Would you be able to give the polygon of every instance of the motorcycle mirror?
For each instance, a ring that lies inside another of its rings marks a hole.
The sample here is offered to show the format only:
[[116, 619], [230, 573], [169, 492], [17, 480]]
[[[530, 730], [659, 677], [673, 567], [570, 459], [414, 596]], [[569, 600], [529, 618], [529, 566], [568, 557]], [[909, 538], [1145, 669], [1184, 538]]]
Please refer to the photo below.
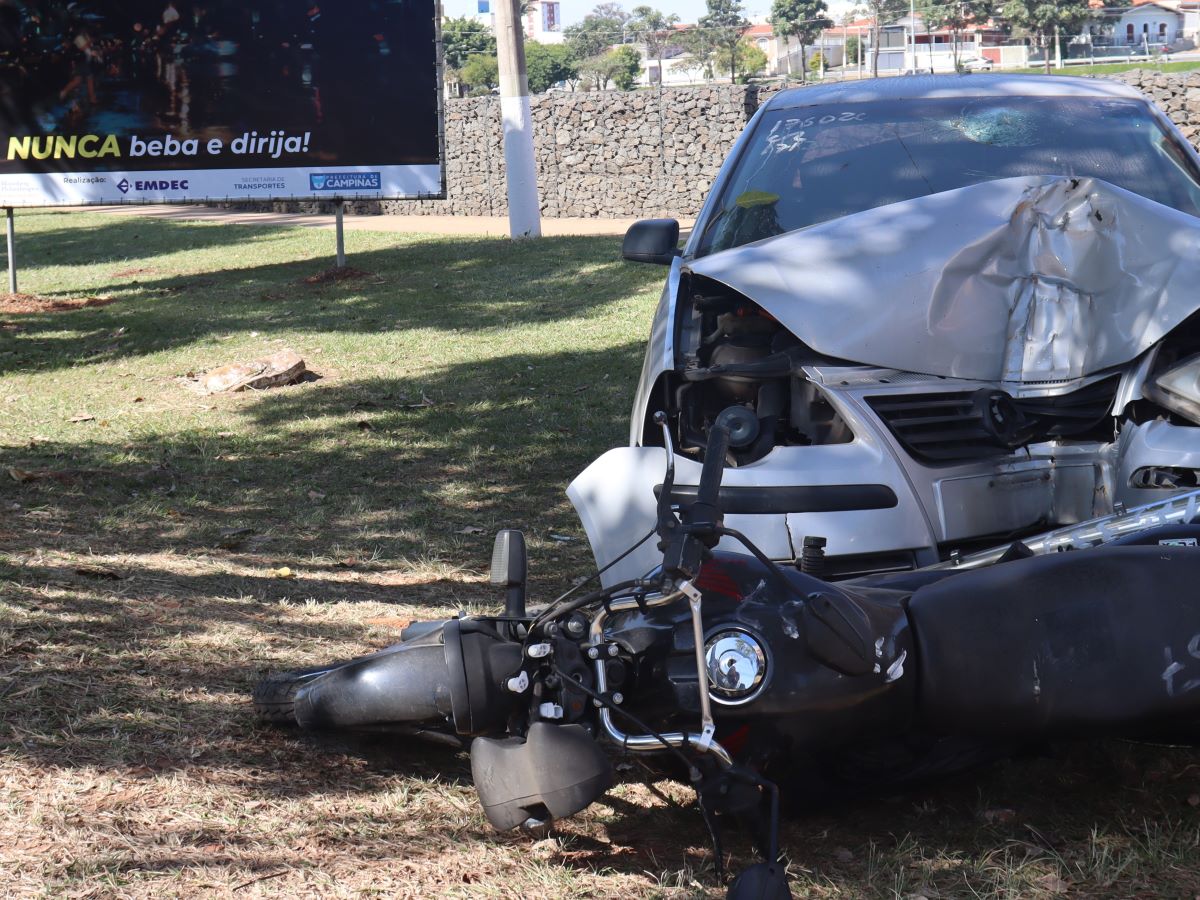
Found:
[[522, 531], [514, 529], [503, 529], [497, 533], [494, 545], [490, 570], [490, 581], [492, 585], [507, 587], [505, 609], [506, 616], [520, 618], [526, 616], [525, 602], [528, 565], [526, 544]]
[[751, 866], [739, 874], [731, 884], [727, 894], [727, 900], [793, 900], [783, 866], [777, 863], [764, 863]]

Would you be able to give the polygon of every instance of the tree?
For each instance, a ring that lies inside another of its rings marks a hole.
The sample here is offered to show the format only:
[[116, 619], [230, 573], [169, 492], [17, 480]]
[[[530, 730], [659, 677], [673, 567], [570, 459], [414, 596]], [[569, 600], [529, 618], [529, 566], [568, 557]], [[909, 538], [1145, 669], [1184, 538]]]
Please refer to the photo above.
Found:
[[469, 88], [472, 95], [489, 93], [493, 89], [498, 86], [498, 62], [495, 56], [478, 54], [471, 56], [460, 72], [460, 81]]
[[560, 82], [572, 82], [579, 77], [578, 63], [568, 47], [564, 44], [546, 44], [530, 41], [525, 44], [528, 84], [531, 93], [541, 93]]
[[1007, 0], [1003, 7], [1003, 15], [1014, 25], [1019, 26], [1038, 36], [1045, 51], [1045, 70], [1048, 75], [1050, 71], [1049, 47], [1051, 34], [1057, 40], [1060, 29], [1074, 30], [1093, 14], [1086, 0]]
[[861, 40], [859, 36], [855, 35], [851, 35], [846, 38], [844, 53], [844, 63], [847, 65], [856, 65], [861, 51]]
[[[775, 32], [785, 38], [785, 45], [794, 37], [800, 45], [801, 76], [804, 80], [804, 62], [806, 55], [806, 46], [814, 42], [823, 29], [830, 27], [833, 23], [825, 14], [828, 9], [825, 0], [774, 0], [770, 20]], [[788, 73], [791, 74], [791, 57], [788, 53]]]
[[995, 5], [994, 0], [925, 0], [916, 7], [931, 29], [947, 29], [951, 31], [952, 49], [955, 70], [959, 68], [959, 45], [963, 30], [970, 25], [984, 22], [992, 15]]
[[445, 18], [442, 25], [443, 53], [446, 66], [456, 71], [461, 70], [474, 54], [495, 55], [497, 50], [495, 37], [488, 27], [468, 17]]
[[[768, 58], [765, 52], [755, 45], [747, 41], [743, 40], [736, 45], [735, 51], [737, 55], [735, 62], [736, 71], [739, 72], [738, 80], [744, 82], [754, 75], [762, 72], [767, 66]], [[716, 53], [716, 62], [723, 69], [728, 67], [729, 63], [726, 57], [726, 50], [722, 49]]]
[[630, 16], [617, 3], [605, 3], [597, 6], [577, 24], [567, 27], [564, 32], [564, 41], [578, 60], [586, 60], [603, 55], [612, 45], [623, 43], [627, 40]]
[[647, 48], [647, 57], [657, 60], [658, 66], [659, 86], [663, 85], [663, 61], [666, 51], [678, 41], [678, 36], [673, 26], [679, 22], [679, 16], [675, 14], [665, 14], [648, 6], [634, 7], [628, 27]]
[[736, 81], [738, 61], [737, 47], [745, 30], [751, 24], [743, 15], [743, 8], [739, 0], [706, 0], [708, 13], [698, 19], [698, 27], [688, 32], [688, 45], [698, 61], [702, 60], [707, 71], [711, 72], [714, 63], [729, 67], [731, 81]]
[[596, 90], [605, 90], [611, 82], [619, 90], [628, 90], [633, 87], [640, 72], [640, 55], [632, 47], [622, 46], [583, 61], [579, 66], [580, 73], [590, 79]]
[[872, 21], [871, 28], [871, 69], [872, 77], [878, 77], [878, 64], [880, 45], [880, 26], [891, 22], [908, 12], [908, 4], [903, 0], [864, 0], [867, 10]]

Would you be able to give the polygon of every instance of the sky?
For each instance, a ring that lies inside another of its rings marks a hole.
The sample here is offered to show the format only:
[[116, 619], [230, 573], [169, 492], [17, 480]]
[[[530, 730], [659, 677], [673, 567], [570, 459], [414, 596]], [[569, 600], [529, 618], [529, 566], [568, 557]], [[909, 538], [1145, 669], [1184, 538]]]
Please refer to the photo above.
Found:
[[[684, 23], [694, 23], [706, 10], [705, 0], [622, 0], [621, 5], [628, 10], [644, 3], [665, 13], [676, 13]], [[583, 18], [597, 4], [591, 0], [561, 0], [560, 9], [565, 25], [574, 24]], [[449, 16], [461, 16], [475, 13], [477, 8], [476, 0], [442, 0], [445, 14]], [[747, 16], [756, 19], [768, 16], [772, 0], [742, 0]], [[831, 17], [836, 20], [855, 5], [851, 0], [827, 0]]]

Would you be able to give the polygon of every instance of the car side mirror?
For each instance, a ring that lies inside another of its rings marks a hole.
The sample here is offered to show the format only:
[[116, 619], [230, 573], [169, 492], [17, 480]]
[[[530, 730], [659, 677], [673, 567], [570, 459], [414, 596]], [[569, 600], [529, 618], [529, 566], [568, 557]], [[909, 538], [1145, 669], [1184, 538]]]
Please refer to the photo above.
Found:
[[678, 247], [680, 227], [676, 219], [648, 219], [638, 221], [631, 225], [624, 237], [622, 248], [622, 256], [626, 260], [635, 262], [670, 265], [674, 258], [680, 255]]

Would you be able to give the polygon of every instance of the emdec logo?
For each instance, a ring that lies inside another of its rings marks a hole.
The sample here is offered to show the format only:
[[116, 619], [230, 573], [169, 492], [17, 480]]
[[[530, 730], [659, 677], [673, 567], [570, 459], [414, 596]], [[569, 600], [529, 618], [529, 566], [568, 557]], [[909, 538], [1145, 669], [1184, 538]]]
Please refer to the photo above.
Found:
[[138, 192], [165, 191], [189, 191], [189, 179], [173, 180], [138, 180], [131, 183], [123, 178], [116, 186], [125, 195], [132, 189]]

